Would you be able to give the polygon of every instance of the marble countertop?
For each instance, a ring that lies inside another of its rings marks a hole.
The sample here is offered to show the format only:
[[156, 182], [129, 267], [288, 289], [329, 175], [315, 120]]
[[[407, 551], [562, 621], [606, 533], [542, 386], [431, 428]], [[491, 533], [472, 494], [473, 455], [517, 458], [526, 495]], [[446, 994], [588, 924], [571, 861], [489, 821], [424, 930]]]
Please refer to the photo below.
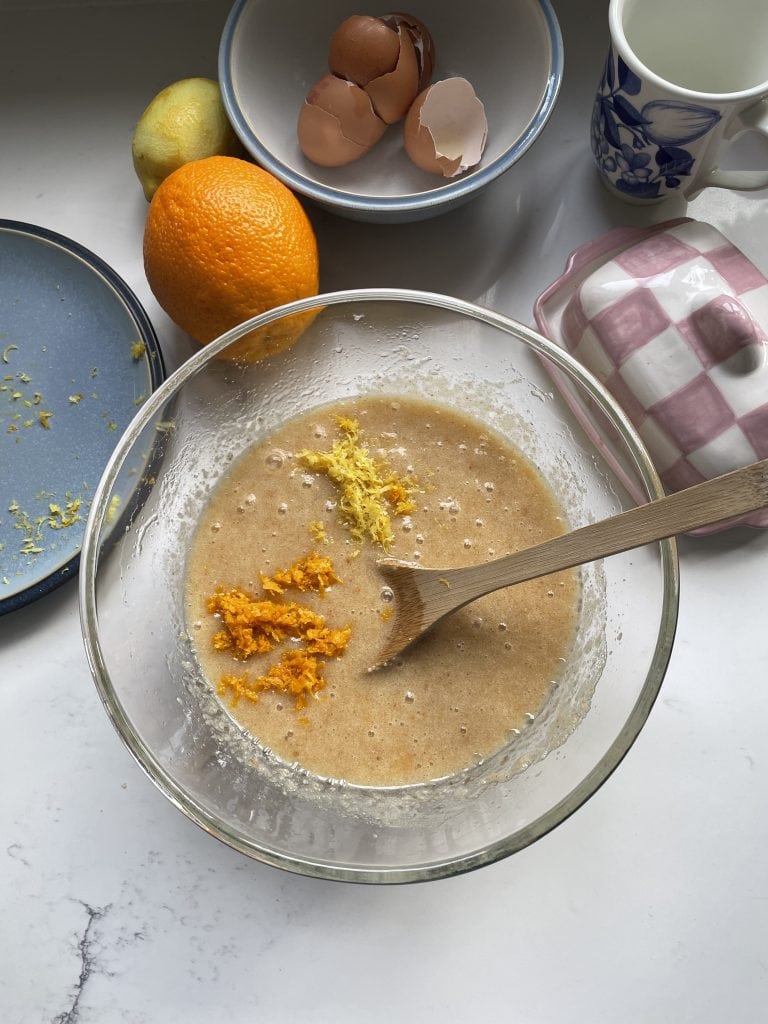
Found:
[[[213, 840], [180, 814], [145, 778], [123, 747], [102, 710], [85, 661], [74, 582], [0, 620], [0, 1016], [4, 1024], [263, 1022], [350, 1022], [512, 1020], [533, 1024], [758, 1021], [768, 998], [768, 725], [767, 532], [740, 530], [680, 543], [682, 594], [677, 640], [661, 696], [637, 742], [613, 776], [582, 809], [548, 836], [514, 857], [460, 878], [408, 887], [369, 887], [310, 880], [254, 863]], [[191, 352], [190, 343], [157, 308], [142, 273], [141, 239], [146, 206], [131, 165], [130, 140], [136, 120], [155, 91], [176, 78], [216, 74], [216, 50], [229, 0], [2, 2], [0, 21], [0, 215], [46, 226], [80, 241], [116, 268], [146, 305], [171, 369]], [[596, 180], [587, 146], [591, 101], [607, 43], [606, 2], [556, 2], [566, 45], [566, 76], [554, 116], [531, 153], [476, 201], [436, 221], [390, 228], [356, 224], [311, 210], [321, 249], [323, 290], [367, 285], [404, 286], [438, 291], [480, 302], [532, 324], [533, 298], [560, 273], [572, 248], [614, 225], [650, 223], [684, 212], [670, 205], [642, 211], [610, 199]], [[768, 200], [765, 195], [706, 191], [686, 208], [688, 215], [711, 221], [768, 272]], [[765, 150], [752, 143], [741, 155], [765, 162]], [[8, 485], [0, 465], [0, 498]]]

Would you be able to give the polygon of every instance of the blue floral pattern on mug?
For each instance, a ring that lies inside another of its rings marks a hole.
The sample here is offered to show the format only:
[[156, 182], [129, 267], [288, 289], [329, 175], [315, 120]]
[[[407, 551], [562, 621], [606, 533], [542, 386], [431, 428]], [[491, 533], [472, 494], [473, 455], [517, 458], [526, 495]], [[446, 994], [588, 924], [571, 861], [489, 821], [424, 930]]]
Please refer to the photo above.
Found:
[[655, 199], [663, 197], [666, 191], [679, 189], [685, 178], [691, 176], [695, 155], [685, 147], [705, 136], [721, 119], [720, 111], [712, 108], [670, 99], [658, 99], [647, 102], [640, 107], [629, 97], [637, 97], [642, 89], [642, 81], [610, 47], [593, 108], [591, 127], [591, 147], [598, 168], [618, 191], [637, 199]]

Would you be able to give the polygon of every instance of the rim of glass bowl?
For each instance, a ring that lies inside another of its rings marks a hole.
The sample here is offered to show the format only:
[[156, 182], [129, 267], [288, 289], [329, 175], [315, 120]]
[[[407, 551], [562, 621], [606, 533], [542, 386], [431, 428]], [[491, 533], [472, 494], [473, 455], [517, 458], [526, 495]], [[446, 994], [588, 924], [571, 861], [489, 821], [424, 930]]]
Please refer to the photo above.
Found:
[[219, 352], [251, 330], [266, 325], [286, 315], [320, 307], [367, 302], [392, 301], [427, 305], [472, 318], [511, 334], [548, 359], [580, 385], [619, 431], [649, 494], [656, 498], [664, 495], [660, 479], [638, 433], [604, 387], [566, 351], [533, 330], [508, 317], [469, 302], [434, 293], [402, 289], [355, 289], [324, 294], [283, 305], [242, 323], [195, 353], [147, 399], [120, 439], [96, 489], [83, 539], [79, 585], [81, 628], [90, 669], [101, 700], [120, 738], [146, 775], [174, 805], [201, 828], [234, 849], [264, 863], [312, 877], [370, 883], [402, 883], [436, 879], [466, 872], [518, 852], [563, 822], [598, 790], [620, 763], [639, 734], [656, 699], [666, 671], [675, 634], [679, 597], [679, 569], [674, 538], [659, 543], [664, 588], [660, 627], [652, 661], [641, 692], [621, 731], [600, 761], [561, 801], [524, 829], [484, 847], [458, 856], [406, 867], [348, 866], [292, 857], [246, 840], [190, 797], [164, 769], [134, 729], [113, 688], [100, 645], [95, 588], [100, 533], [108, 511], [110, 495], [127, 454], [149, 421], [162, 409], [174, 392]]
[[459, 180], [425, 192], [379, 197], [360, 195], [325, 185], [295, 170], [272, 154], [253, 131], [240, 109], [232, 74], [232, 47], [241, 14], [249, 0], [236, 0], [227, 18], [220, 41], [218, 59], [218, 74], [224, 105], [238, 137], [258, 163], [277, 177], [291, 189], [315, 201], [328, 206], [355, 212], [400, 213], [433, 210], [468, 197], [483, 188], [517, 162], [536, 140], [552, 114], [562, 83], [564, 64], [564, 48], [559, 22], [549, 0], [537, 0], [545, 21], [550, 44], [551, 58], [547, 84], [536, 112], [518, 139], [492, 162], [464, 176]]

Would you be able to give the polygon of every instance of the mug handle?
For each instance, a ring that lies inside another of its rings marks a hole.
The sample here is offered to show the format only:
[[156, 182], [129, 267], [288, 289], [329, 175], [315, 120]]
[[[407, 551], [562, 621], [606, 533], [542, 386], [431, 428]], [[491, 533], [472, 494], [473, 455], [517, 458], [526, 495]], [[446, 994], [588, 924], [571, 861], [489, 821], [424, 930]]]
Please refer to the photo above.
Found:
[[[745, 191], [753, 191], [768, 187], [768, 171], [735, 171], [716, 168], [709, 172], [696, 184], [697, 190], [709, 186], [728, 188]], [[727, 133], [727, 139], [734, 139], [749, 131], [756, 131], [768, 136], [768, 99], [763, 99], [742, 111], [737, 117], [732, 128]]]

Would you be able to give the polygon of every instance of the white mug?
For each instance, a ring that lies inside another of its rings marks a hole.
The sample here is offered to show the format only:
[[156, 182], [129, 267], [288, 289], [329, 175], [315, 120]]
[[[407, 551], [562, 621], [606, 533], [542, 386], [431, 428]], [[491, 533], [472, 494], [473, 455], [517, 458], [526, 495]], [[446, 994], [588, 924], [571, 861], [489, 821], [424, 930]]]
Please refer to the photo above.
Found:
[[750, 130], [768, 135], [768, 0], [610, 0], [609, 17], [611, 44], [594, 105], [591, 130], [593, 155], [604, 181], [615, 194], [635, 203], [656, 202], [677, 195], [689, 200], [708, 185], [750, 191], [768, 187], [768, 168], [758, 171], [730, 171], [717, 167], [722, 143]]

